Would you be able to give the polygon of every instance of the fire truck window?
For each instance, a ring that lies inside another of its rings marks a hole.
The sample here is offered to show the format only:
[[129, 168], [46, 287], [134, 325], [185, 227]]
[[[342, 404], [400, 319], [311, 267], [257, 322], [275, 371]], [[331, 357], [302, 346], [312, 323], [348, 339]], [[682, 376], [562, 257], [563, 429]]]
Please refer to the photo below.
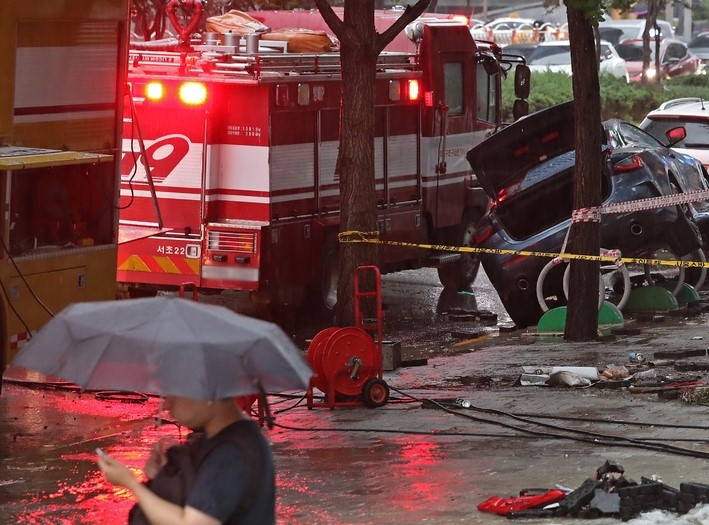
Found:
[[461, 115], [463, 112], [463, 64], [450, 62], [444, 64], [445, 98], [445, 102], [448, 108], [448, 115]]
[[497, 108], [497, 92], [495, 78], [487, 73], [482, 63], [478, 63], [476, 67], [476, 83], [477, 87], [476, 100], [476, 112], [478, 120], [492, 122], [496, 122]]
[[40, 250], [58, 249], [111, 243], [113, 235], [112, 224], [113, 189], [110, 162], [104, 165], [88, 166], [63, 166], [51, 168], [22, 170], [13, 173], [11, 183], [11, 198], [10, 251], [13, 256], [27, 254]]

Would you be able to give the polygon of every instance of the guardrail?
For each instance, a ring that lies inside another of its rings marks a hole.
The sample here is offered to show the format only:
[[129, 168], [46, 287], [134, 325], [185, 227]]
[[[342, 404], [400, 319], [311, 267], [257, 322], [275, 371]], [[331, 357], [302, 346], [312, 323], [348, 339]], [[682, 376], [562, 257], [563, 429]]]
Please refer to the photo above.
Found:
[[494, 42], [502, 46], [510, 44], [535, 43], [545, 41], [568, 40], [568, 30], [566, 26], [558, 25], [546, 24], [540, 27], [528, 28], [497, 29], [487, 28], [480, 26], [471, 28], [471, 33], [476, 40], [484, 40]]

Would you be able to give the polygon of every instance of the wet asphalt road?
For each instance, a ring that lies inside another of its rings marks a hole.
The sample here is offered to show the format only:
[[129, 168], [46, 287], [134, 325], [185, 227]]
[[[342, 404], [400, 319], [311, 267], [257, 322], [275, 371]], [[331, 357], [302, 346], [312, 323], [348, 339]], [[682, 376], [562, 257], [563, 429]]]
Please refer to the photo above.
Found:
[[[706, 406], [663, 400], [656, 393], [638, 394], [628, 390], [519, 387], [513, 383], [523, 366], [564, 365], [603, 367], [626, 362], [629, 351], [640, 351], [649, 356], [662, 349], [687, 350], [707, 349], [707, 313], [658, 324], [636, 324], [638, 333], [602, 342], [573, 345], [520, 333], [497, 335], [494, 327], [449, 320], [435, 272], [423, 271], [385, 276], [383, 284], [387, 317], [385, 336], [428, 358], [427, 366], [407, 367], [384, 374], [393, 391], [390, 404], [375, 410], [362, 407], [306, 409], [301, 393], [269, 398], [276, 415], [277, 426], [269, 432], [278, 471], [278, 524], [472, 524], [507, 523], [504, 518], [476, 511], [477, 504], [492, 495], [511, 495], [524, 488], [579, 485], [607, 459], [615, 459], [635, 479], [656, 474], [675, 487], [685, 481], [709, 482]], [[62, 384], [39, 388], [33, 377], [18, 376], [4, 388], [0, 406], [0, 523], [120, 525], [132, 503], [128, 495], [107, 485], [95, 467], [94, 449], [98, 446], [139, 470], [153, 442], [160, 437], [179, 439], [178, 429], [170, 424], [155, 428], [156, 399], [99, 399], [92, 393], [80, 393]], [[505, 313], [495, 306], [495, 297], [476, 285], [472, 295], [455, 295], [453, 302], [476, 300], [476, 307], [494, 310], [503, 323]], [[688, 451], [686, 455], [617, 442], [617, 436], [681, 447]], [[467, 410], [431, 408], [427, 399], [444, 404], [458, 397], [469, 399], [474, 406]], [[663, 515], [653, 522], [648, 518], [630, 523], [691, 523], [683, 518]], [[576, 525], [588, 520], [562, 518], [537, 522]], [[593, 524], [620, 523], [616, 518], [602, 518]], [[465, 339], [464, 331], [484, 333], [480, 337]], [[536, 416], [522, 421], [507, 414]], [[579, 439], [586, 431], [598, 434], [588, 439]], [[679, 373], [671, 366], [661, 372]]]

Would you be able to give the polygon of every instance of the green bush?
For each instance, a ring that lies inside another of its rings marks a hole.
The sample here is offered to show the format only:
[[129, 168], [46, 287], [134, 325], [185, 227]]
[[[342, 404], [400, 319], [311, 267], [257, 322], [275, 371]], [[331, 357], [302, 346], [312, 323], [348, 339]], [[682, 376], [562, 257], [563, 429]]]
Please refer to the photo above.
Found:
[[[643, 85], [635, 83], [627, 84], [624, 80], [604, 75], [599, 78], [601, 99], [601, 119], [619, 118], [637, 124], [651, 111], [667, 100], [684, 97], [701, 97], [709, 100], [709, 75], [686, 75], [667, 80], [660, 85]], [[531, 113], [556, 104], [571, 100], [573, 96], [571, 77], [563, 73], [540, 73], [536, 72], [532, 74], [530, 95], [528, 100]], [[515, 99], [513, 77], [511, 73], [503, 82], [503, 119], [508, 122], [512, 120], [512, 105]]]

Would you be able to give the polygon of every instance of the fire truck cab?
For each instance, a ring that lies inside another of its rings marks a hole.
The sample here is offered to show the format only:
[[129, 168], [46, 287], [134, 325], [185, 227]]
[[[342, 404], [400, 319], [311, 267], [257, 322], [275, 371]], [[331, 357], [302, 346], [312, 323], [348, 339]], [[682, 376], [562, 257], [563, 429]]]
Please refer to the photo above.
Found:
[[[254, 300], [277, 306], [296, 306], [323, 313], [332, 311], [336, 301], [339, 218], [342, 204], [335, 170], [340, 134], [341, 73], [338, 52], [292, 53], [285, 42], [268, 42], [268, 35], [207, 34], [198, 42], [135, 43], [130, 52], [128, 77], [134, 94], [125, 114], [133, 116], [124, 128], [118, 280], [135, 296], [192, 285], [201, 291], [248, 290]], [[501, 125], [501, 79], [511, 65], [501, 62], [501, 50], [493, 44], [474, 41], [466, 25], [446, 21], [418, 23], [406, 29], [416, 43], [416, 53], [384, 52], [379, 58], [376, 85], [375, 176], [381, 240], [472, 246], [475, 223], [487, 207], [487, 198], [470, 170], [464, 154]], [[382, 273], [437, 265], [442, 283], [462, 288], [474, 280], [479, 264], [474, 256], [381, 245], [378, 263]]]

